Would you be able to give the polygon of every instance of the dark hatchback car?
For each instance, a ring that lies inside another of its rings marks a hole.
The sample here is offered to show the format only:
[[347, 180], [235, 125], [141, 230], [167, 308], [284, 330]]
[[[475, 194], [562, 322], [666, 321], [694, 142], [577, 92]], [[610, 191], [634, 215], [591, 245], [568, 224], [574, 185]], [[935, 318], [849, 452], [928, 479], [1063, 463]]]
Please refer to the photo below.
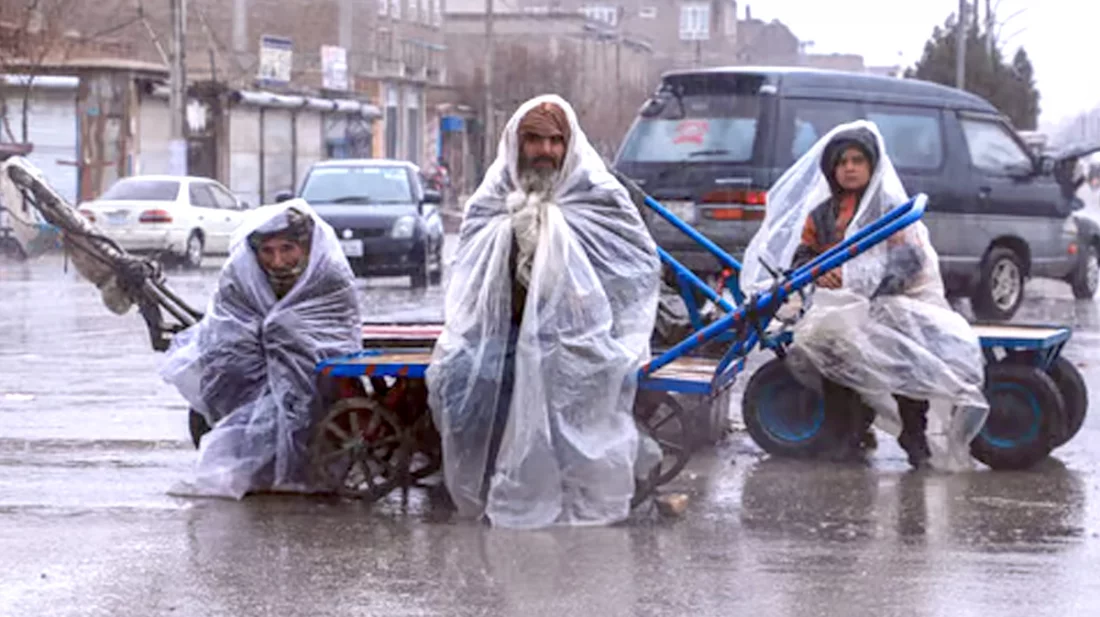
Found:
[[[444, 232], [439, 210], [440, 194], [424, 188], [418, 166], [408, 162], [382, 159], [333, 160], [316, 163], [309, 170], [297, 194], [314, 208], [320, 217], [334, 228], [347, 258], [357, 276], [409, 276], [413, 287], [419, 288], [441, 283], [443, 268], [442, 252]], [[277, 195], [276, 201], [285, 201], [293, 196], [289, 191]]]

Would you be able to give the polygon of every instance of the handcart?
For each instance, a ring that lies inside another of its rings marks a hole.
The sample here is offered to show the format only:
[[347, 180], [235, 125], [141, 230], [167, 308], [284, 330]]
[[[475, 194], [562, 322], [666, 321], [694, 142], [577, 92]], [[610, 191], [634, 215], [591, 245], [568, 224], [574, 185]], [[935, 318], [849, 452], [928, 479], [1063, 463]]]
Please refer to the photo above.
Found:
[[[431, 421], [424, 378], [439, 326], [413, 326], [375, 326], [364, 329], [371, 336], [364, 351], [322, 362], [317, 368], [321, 394], [330, 410], [317, 427], [310, 445], [316, 472], [328, 485], [347, 495], [376, 500], [396, 489], [409, 490], [437, 472], [441, 461], [439, 436]], [[639, 390], [633, 413], [640, 430], [654, 438], [661, 447], [663, 460], [635, 490], [636, 504], [678, 475], [688, 462], [694, 442], [692, 421], [673, 393], [701, 395], [710, 403], [731, 384], [744, 367], [746, 356], [758, 346], [782, 346], [766, 333], [776, 311], [788, 299], [824, 273], [839, 266], [921, 218], [928, 197], [918, 195], [807, 264], [784, 275], [778, 273], [771, 289], [747, 299], [737, 308], [659, 248], [661, 260], [675, 270], [678, 277], [728, 313], [697, 330], [667, 350], [660, 352], [639, 369]], [[650, 197], [645, 197], [644, 204], [716, 253], [724, 253]], [[692, 352], [721, 337], [732, 341], [721, 358], [692, 356]]]

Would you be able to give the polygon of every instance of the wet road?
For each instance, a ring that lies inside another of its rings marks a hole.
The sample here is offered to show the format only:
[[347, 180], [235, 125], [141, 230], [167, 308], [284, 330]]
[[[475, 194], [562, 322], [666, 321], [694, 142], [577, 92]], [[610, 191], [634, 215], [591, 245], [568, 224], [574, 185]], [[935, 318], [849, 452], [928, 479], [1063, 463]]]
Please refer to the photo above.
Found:
[[[472, 615], [634, 615], [889, 616], [1100, 615], [1100, 501], [1096, 404], [1081, 433], [1042, 468], [1026, 473], [909, 474], [900, 449], [884, 439], [869, 468], [770, 461], [741, 433], [711, 454], [699, 455], [681, 481], [692, 500], [684, 517], [672, 520], [649, 517], [615, 528], [509, 532], [453, 520], [416, 493], [407, 507], [394, 500], [372, 508], [337, 501], [260, 496], [240, 502], [176, 498], [167, 491], [188, 475], [192, 459], [182, 399], [155, 375], [161, 356], [151, 351], [139, 316], [113, 316], [100, 303], [95, 290], [51, 256], [31, 264], [0, 263], [0, 616]], [[1065, 354], [1081, 366], [1095, 392], [1100, 380], [1100, 304], [1074, 302], [1063, 284], [1036, 283], [1017, 321], [1073, 324], [1078, 329]], [[419, 293], [398, 279], [363, 286], [367, 316], [439, 316], [440, 288]], [[171, 286], [196, 305], [204, 305], [217, 277], [216, 262], [196, 273], [171, 273]]]

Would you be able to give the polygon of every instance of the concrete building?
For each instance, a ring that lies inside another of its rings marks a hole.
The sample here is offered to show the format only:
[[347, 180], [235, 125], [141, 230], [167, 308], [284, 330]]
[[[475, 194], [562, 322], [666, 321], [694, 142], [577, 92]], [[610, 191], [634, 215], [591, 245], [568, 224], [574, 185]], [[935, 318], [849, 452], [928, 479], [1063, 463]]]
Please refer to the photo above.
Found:
[[[583, 15], [591, 21], [649, 43], [652, 48], [651, 79], [664, 70], [681, 67], [728, 64], [735, 53], [738, 34], [737, 5], [735, 0], [515, 0], [493, 11], [498, 15], [516, 14], [537, 15], [577, 13]], [[450, 0], [447, 7], [449, 14], [484, 14], [485, 0]]]
[[[294, 186], [307, 166], [321, 157], [386, 156], [423, 164], [435, 158], [434, 139], [424, 128], [433, 122], [426, 104], [431, 91], [445, 84], [443, 0], [192, 0], [187, 3], [187, 67], [190, 86], [187, 119], [189, 127], [189, 172], [218, 178], [250, 200], [270, 201], [276, 191]], [[99, 107], [78, 108], [78, 136], [105, 122], [104, 143], [76, 156], [81, 195], [97, 194], [110, 182], [94, 169], [120, 167], [122, 173], [163, 171], [167, 165], [166, 140], [170, 124], [165, 93], [169, 55], [169, 2], [142, 3], [142, 11], [116, 11], [117, 7], [76, 2], [65, 15], [31, 15], [31, 22], [20, 23], [21, 15], [0, 9], [0, 31], [31, 32], [25, 39], [62, 40], [27, 58], [7, 53], [9, 73], [80, 76], [85, 100], [106, 97], [125, 112], [126, 126], [120, 132], [115, 116], [96, 120]]]
[[[639, 103], [652, 86], [652, 47], [645, 41], [602, 22], [593, 20], [578, 12], [510, 12], [495, 16], [494, 98], [497, 109], [495, 126], [499, 129], [521, 102], [539, 94], [555, 93], [564, 97], [574, 106], [590, 140], [600, 150], [610, 155], [631, 121]], [[451, 12], [447, 19], [447, 45], [455, 57], [482, 59], [485, 53], [484, 14]], [[482, 62], [452, 63], [450, 75], [456, 96], [470, 105], [479, 105], [484, 94]]]

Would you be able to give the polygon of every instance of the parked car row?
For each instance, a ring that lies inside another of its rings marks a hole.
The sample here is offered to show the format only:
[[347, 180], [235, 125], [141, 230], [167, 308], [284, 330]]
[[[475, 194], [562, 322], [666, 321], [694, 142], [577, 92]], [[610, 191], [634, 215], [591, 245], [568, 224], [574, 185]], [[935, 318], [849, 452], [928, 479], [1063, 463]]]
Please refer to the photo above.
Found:
[[[1081, 180], [1072, 173], [1078, 159], [1100, 148], [1078, 148], [1053, 156], [1032, 154], [1004, 117], [987, 101], [963, 91], [926, 82], [803, 68], [773, 69], [738, 67], [678, 71], [665, 74], [654, 94], [644, 104], [617, 154], [615, 166], [689, 223], [739, 257], [761, 224], [766, 206], [766, 192], [779, 176], [822, 136], [837, 125], [863, 118], [875, 122], [883, 134], [889, 153], [908, 191], [930, 196], [925, 218], [949, 294], [969, 297], [979, 319], [1010, 319], [1023, 301], [1025, 280], [1033, 276], [1067, 281], [1078, 298], [1093, 298], [1100, 278], [1100, 228], [1093, 219], [1075, 215], [1081, 204], [1074, 194]], [[647, 221], [659, 245], [697, 272], [718, 273], [719, 263], [662, 219], [650, 216]]]
[[[443, 226], [439, 211], [440, 193], [425, 189], [419, 169], [411, 163], [389, 160], [335, 160], [316, 163], [309, 169], [296, 195], [309, 203], [325, 221], [334, 227], [353, 270], [359, 276], [409, 276], [413, 287], [423, 287], [441, 282], [443, 270]], [[121, 178], [97, 199], [79, 205], [80, 212], [95, 223], [123, 249], [136, 254], [154, 254], [192, 269], [199, 266], [205, 254], [228, 254], [230, 238], [251, 206], [217, 181], [206, 178], [186, 176], [144, 175]], [[285, 190], [276, 196], [277, 203], [292, 198], [296, 194]]]

